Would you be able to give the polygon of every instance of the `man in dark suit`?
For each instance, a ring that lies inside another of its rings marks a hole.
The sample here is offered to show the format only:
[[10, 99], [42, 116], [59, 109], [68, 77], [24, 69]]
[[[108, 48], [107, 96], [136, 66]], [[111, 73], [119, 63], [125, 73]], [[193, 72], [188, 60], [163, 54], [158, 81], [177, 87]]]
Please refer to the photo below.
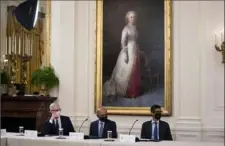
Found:
[[50, 108], [51, 116], [52, 117], [45, 122], [44, 133], [46, 135], [58, 135], [59, 133], [59, 129], [62, 128], [63, 130], [63, 134], [65, 135], [69, 135], [69, 132], [75, 132], [74, 128], [73, 127], [72, 123], [69, 117], [65, 116], [62, 116], [60, 113], [61, 110], [59, 104], [57, 103], [52, 103], [49, 108]]
[[112, 138], [117, 138], [117, 129], [116, 124], [115, 122], [108, 119], [107, 118], [107, 111], [106, 109], [102, 107], [103, 108], [98, 109], [97, 114], [98, 120], [95, 121], [91, 123], [90, 128], [90, 130], [89, 135], [97, 138], [107, 138], [107, 131], [111, 131], [112, 133]]
[[170, 128], [168, 123], [160, 120], [161, 116], [161, 107], [158, 105], [154, 105], [151, 107], [151, 111], [153, 115], [153, 119], [150, 121], [146, 121], [148, 122], [143, 123], [141, 131], [141, 138], [148, 139], [157, 140], [155, 141], [162, 140], [173, 140], [171, 134]]

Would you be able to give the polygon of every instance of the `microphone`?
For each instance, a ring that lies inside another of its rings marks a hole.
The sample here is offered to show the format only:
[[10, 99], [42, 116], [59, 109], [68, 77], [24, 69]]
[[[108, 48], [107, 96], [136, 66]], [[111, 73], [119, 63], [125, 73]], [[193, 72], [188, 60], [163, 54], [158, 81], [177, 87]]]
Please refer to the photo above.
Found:
[[138, 120], [139, 119], [136, 119], [133, 124], [129, 131], [129, 136], [131, 134], [131, 130], [132, 130], [135, 124]]
[[79, 133], [80, 131], [80, 130], [85, 122], [89, 119], [87, 117], [82, 123], [80, 127], [79, 128]]

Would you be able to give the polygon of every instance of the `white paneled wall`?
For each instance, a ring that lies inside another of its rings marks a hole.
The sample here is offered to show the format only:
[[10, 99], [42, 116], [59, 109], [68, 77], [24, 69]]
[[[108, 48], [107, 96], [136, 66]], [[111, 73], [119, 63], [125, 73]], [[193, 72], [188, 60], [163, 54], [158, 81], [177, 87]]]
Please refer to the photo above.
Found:
[[76, 77], [74, 61], [75, 63], [75, 53], [76, 55], [75, 48], [75, 10], [74, 12], [75, 2], [73, 1], [63, 1], [65, 2], [57, 1], [52, 1], [52, 15], [51, 40], [51, 64], [55, 69], [57, 74], [60, 78], [60, 86], [59, 90], [58, 95], [60, 98], [60, 103], [62, 107], [64, 112], [69, 116], [73, 117], [74, 116], [76, 99], [75, 96], [75, 77]]

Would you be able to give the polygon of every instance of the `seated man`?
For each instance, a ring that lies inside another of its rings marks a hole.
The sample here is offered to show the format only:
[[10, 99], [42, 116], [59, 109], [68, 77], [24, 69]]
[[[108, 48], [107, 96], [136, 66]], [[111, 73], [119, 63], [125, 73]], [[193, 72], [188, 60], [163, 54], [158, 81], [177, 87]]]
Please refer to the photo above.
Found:
[[161, 107], [158, 105], [154, 105], [151, 107], [151, 111], [153, 115], [153, 117], [151, 121], [146, 121], [148, 122], [143, 123], [141, 131], [141, 138], [145, 139], [160, 140], [172, 140], [172, 138], [170, 128], [168, 123], [160, 120], [161, 116]]
[[60, 127], [61, 128], [63, 129], [63, 134], [65, 135], [69, 135], [69, 132], [75, 132], [71, 121], [69, 117], [65, 116], [62, 116], [60, 113], [61, 110], [59, 104], [54, 102], [54, 103], [51, 104], [49, 108], [50, 108], [50, 110], [51, 114], [52, 114], [50, 119], [48, 119], [45, 123], [44, 130], [44, 134], [47, 135], [58, 135], [59, 133], [58, 131]]
[[108, 119], [107, 118], [107, 111], [106, 109], [102, 107], [103, 108], [98, 109], [97, 114], [98, 120], [95, 121], [91, 123], [90, 127], [90, 131], [89, 135], [92, 136], [100, 138], [107, 138], [107, 131], [112, 131], [112, 138], [117, 138], [117, 129], [116, 124], [115, 122]]

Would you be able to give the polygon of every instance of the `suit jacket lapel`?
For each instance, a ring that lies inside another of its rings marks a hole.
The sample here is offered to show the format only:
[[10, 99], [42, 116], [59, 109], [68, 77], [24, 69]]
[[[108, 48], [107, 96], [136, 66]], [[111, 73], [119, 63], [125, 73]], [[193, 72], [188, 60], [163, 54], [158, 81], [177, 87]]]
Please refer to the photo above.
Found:
[[93, 127], [97, 127], [96, 128], [95, 132], [98, 137], [99, 133], [99, 123], [98, 119], [95, 123], [95, 126]]
[[150, 121], [149, 127], [150, 125], [149, 130], [150, 128], [149, 136], [150, 134], [149, 139], [153, 138], [152, 137], [152, 121]]
[[108, 125], [107, 126], [108, 122], [106, 121], [105, 120], [103, 131], [103, 135], [101, 136], [103, 136], [107, 135], [107, 129], [108, 131], [107, 127]]
[[163, 122], [159, 121], [159, 139], [162, 139], [163, 127], [162, 123]]

